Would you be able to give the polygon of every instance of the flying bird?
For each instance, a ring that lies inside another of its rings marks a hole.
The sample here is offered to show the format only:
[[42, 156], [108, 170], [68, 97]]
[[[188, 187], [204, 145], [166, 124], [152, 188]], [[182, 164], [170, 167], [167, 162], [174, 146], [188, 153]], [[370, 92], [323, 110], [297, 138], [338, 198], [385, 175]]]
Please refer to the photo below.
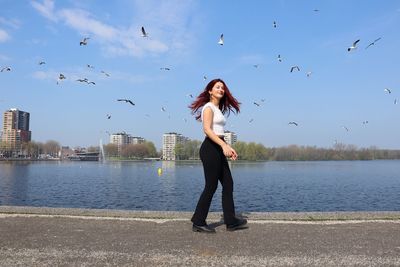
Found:
[[60, 83], [58, 82], [67, 78], [61, 73], [60, 72], [57, 82], [57, 85]]
[[43, 61], [41, 61], [37, 63], [39, 64], [37, 65], [43, 65], [47, 63]]
[[310, 71], [306, 73], [307, 77], [310, 77], [312, 73], [311, 71]]
[[253, 66], [254, 68], [258, 68], [259, 66], [259, 64], [254, 64]]
[[369, 48], [370, 46], [375, 45], [375, 43], [381, 39], [381, 37], [376, 39], [368, 45], [365, 49]]
[[363, 121], [362, 123], [365, 125], [366, 124], [368, 124], [368, 121]]
[[357, 49], [357, 43], [361, 40], [360, 39], [356, 40], [355, 42], [353, 42], [352, 46], [348, 47], [348, 49], [346, 50], [350, 51], [356, 49]]
[[255, 120], [253, 118], [249, 120], [249, 123], [251, 123]]
[[292, 66], [290, 71], [291, 73], [295, 70], [297, 69], [297, 71], [300, 71], [300, 68], [296, 65], [297, 66]]
[[386, 88], [383, 90], [389, 94], [391, 94], [391, 90], [388, 88]]
[[317, 9], [312, 10], [315, 12], [319, 12], [321, 10]]
[[342, 126], [342, 128], [344, 128], [348, 133], [349, 129], [345, 126]]
[[86, 37], [80, 41], [80, 46], [85, 45], [86, 46], [87, 45], [87, 41], [91, 38], [88, 37]]
[[86, 78], [82, 79], [77, 79], [76, 81], [80, 82], [84, 82], [88, 83], [88, 79]]
[[395, 106], [398, 102], [398, 100], [396, 98], [394, 101]]
[[111, 115], [108, 114], [106, 115], [107, 119], [111, 119]]
[[105, 76], [109, 77], [110, 75], [104, 71], [102, 69], [101, 74], [102, 72]]
[[164, 70], [169, 71], [171, 69], [167, 67], [161, 67], [160, 70]]
[[143, 28], [143, 26], [141, 27], [142, 37], [148, 37], [147, 31], [146, 33], [144, 26]]
[[187, 96], [191, 98], [193, 98], [193, 94], [188, 94]]
[[219, 42], [218, 40], [218, 44], [222, 45], [220, 46], [224, 45], [224, 37], [222, 33], [220, 36]]
[[259, 107], [260, 105], [260, 104], [254, 101], [253, 104]]
[[207, 80], [207, 76], [203, 76], [203, 79], [204, 81]]
[[292, 125], [298, 126], [298, 123], [293, 121], [292, 121], [287, 124]]
[[277, 58], [278, 61], [281, 62], [282, 62], [282, 58], [280, 54], [279, 54]]
[[130, 99], [117, 99], [117, 101], [123, 101], [132, 105], [135, 106], [135, 102], [134, 104]]
[[94, 66], [89, 64], [85, 65], [89, 68], [94, 69]]
[[9, 71], [11, 71], [11, 67], [7, 66], [2, 68], [1, 68], [0, 72]]
[[277, 28], [277, 24], [276, 21], [273, 21], [273, 27], [276, 28]]
[[161, 110], [164, 112], [166, 112], [166, 108], [165, 107], [161, 107]]

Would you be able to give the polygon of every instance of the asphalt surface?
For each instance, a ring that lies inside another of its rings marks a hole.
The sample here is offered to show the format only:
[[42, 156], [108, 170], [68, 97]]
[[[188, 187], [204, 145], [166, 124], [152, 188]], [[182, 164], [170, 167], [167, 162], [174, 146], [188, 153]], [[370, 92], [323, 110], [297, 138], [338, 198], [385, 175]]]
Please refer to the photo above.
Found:
[[0, 266], [400, 266], [400, 212], [282, 213], [248, 213], [241, 215], [249, 220], [249, 229], [232, 232], [227, 232], [220, 213], [211, 213], [207, 220], [216, 230], [217, 234], [192, 233], [190, 218], [191, 214], [186, 212], [162, 212], [68, 209], [0, 206]]

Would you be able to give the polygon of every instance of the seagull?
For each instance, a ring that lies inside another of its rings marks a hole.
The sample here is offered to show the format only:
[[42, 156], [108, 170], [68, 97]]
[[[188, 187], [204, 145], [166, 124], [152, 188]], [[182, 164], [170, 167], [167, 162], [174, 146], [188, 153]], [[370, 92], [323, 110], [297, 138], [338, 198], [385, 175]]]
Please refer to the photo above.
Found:
[[142, 37], [148, 37], [148, 35], [143, 26], [141, 27]]
[[344, 128], [348, 133], [349, 129], [345, 126], [342, 126], [342, 128]]
[[370, 46], [375, 45], [375, 43], [381, 39], [381, 37], [376, 39], [368, 45], [365, 49], [369, 48]]
[[134, 104], [130, 99], [117, 99], [117, 101], [125, 101], [125, 102], [130, 104], [134, 106], [135, 106], [135, 102]]
[[43, 61], [41, 61], [37, 63], [39, 64], [37, 65], [43, 65], [47, 63]]
[[306, 75], [308, 76], [306, 77], [310, 77], [312, 73], [310, 70], [309, 73], [308, 71]]
[[293, 121], [292, 121], [287, 124], [292, 125], [298, 126], [298, 123], [297, 123]]
[[111, 76], [109, 74], [102, 70], [101, 73], [102, 73], [108, 77]]
[[279, 54], [277, 58], [278, 61], [281, 62], [282, 62], [282, 58], [280, 54]]
[[75, 81], [84, 82], [88, 83], [88, 79], [86, 78], [82, 79], [78, 79]]
[[96, 85], [95, 82], [91, 81], [86, 83]]
[[388, 88], [386, 88], [383, 90], [389, 94], [391, 94], [391, 90]]
[[11, 68], [8, 66], [4, 67], [0, 70], [0, 72], [8, 71], [11, 71]]
[[273, 21], [273, 27], [276, 28], [277, 28], [277, 24], [276, 21]]
[[260, 104], [254, 101], [253, 104], [259, 107], [260, 105]]
[[290, 72], [292, 73], [296, 68], [298, 72], [299, 70], [300, 72], [300, 68], [296, 65], [297, 66], [292, 66]]
[[85, 45], [86, 47], [87, 43], [87, 42], [90, 38], [89, 37], [85, 37], [84, 39], [80, 41], [80, 46]]
[[220, 46], [224, 45], [224, 38], [222, 33], [220, 36], [219, 42], [218, 40], [218, 44], [222, 45]]
[[356, 49], [357, 49], [357, 43], [361, 40], [360, 39], [356, 40], [355, 42], [353, 42], [352, 46], [348, 47], [348, 49], [346, 50], [350, 51]]
[[111, 119], [111, 115], [108, 114], [106, 115], [107, 119]]
[[57, 81], [57, 85], [60, 83], [58, 82], [64, 79], [66, 79], [66, 77], [61, 73], [60, 73]]
[[171, 69], [167, 67], [161, 67], [160, 70], [164, 70], [169, 71]]

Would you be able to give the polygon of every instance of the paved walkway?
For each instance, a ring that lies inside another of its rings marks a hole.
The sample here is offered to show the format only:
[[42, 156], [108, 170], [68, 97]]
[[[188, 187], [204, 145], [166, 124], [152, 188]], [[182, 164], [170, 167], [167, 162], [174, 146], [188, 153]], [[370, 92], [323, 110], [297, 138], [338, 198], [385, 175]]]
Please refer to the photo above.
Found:
[[370, 213], [352, 212], [328, 213], [257, 213], [241, 214], [249, 219], [249, 229], [228, 233], [220, 220], [221, 213], [211, 213], [208, 220], [216, 229], [216, 235], [191, 232], [190, 213], [180, 212], [146, 212], [102, 210], [41, 208], [0, 206], [0, 266], [258, 266], [400, 266], [400, 212], [374, 212]]

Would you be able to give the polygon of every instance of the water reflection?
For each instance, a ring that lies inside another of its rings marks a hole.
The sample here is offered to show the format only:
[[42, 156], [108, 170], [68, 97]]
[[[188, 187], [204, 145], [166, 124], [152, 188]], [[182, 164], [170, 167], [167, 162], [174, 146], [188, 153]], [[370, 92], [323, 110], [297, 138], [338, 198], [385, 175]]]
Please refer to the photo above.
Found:
[[28, 197], [29, 184], [28, 186], [29, 178], [29, 170], [30, 162], [2, 162], [0, 166], [1, 169], [0, 174], [0, 205], [10, 205], [13, 203], [19, 203], [15, 205], [24, 205]]
[[[124, 209], [153, 210], [172, 210], [193, 211], [204, 185], [204, 176], [201, 162], [186, 162], [159, 161], [155, 162], [108, 162], [104, 164], [96, 162], [70, 162], [0, 163], [0, 205], [20, 205], [66, 207]], [[398, 194], [400, 187], [400, 161], [370, 161], [368, 162], [271, 162], [251, 163], [231, 162], [231, 169], [234, 180], [234, 189], [235, 203], [238, 211], [318, 211], [385, 210], [400, 210], [400, 200]], [[212, 211], [221, 210], [221, 186], [219, 185], [211, 206]], [[158, 175], [158, 167], [163, 170], [162, 175]]]

